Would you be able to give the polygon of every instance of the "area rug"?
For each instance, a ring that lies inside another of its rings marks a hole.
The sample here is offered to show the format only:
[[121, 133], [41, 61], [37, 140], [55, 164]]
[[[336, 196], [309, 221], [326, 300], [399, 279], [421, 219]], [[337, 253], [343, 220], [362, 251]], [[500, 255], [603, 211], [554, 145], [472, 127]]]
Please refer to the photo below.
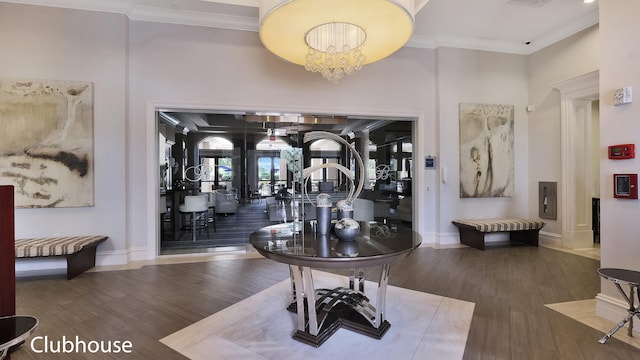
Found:
[[[469, 302], [391, 286], [387, 287], [387, 320], [392, 324], [382, 339], [378, 340], [341, 328], [322, 345], [317, 348], [299, 342], [291, 337], [296, 329], [296, 315], [285, 310], [291, 299], [291, 283], [286, 280], [164, 338], [160, 341], [190, 359], [334, 359], [341, 358], [374, 360], [379, 359], [462, 359], [475, 305]], [[317, 271], [313, 273], [315, 288], [330, 288], [347, 285], [347, 279], [342, 276]], [[365, 293], [370, 299], [375, 299], [376, 284], [368, 281], [365, 285]]]

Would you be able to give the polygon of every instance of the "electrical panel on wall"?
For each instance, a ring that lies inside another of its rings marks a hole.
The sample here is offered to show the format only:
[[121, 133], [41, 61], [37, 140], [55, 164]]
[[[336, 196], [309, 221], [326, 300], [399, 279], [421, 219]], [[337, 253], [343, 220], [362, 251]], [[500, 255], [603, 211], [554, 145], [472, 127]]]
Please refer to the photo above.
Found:
[[557, 182], [539, 182], [539, 217], [543, 218], [552, 219], [557, 219]]
[[618, 145], [612, 145], [608, 147], [608, 158], [613, 160], [624, 159], [630, 159], [635, 157], [635, 144], [620, 144]]
[[638, 174], [614, 174], [613, 184], [614, 188], [614, 198], [629, 199], [638, 199]]

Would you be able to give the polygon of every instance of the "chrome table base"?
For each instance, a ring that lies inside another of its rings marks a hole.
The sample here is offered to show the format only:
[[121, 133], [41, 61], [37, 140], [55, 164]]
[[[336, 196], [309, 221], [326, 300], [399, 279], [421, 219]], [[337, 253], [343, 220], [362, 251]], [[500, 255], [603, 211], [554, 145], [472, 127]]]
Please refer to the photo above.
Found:
[[[309, 345], [317, 347], [323, 343], [334, 333], [342, 327], [377, 339], [381, 339], [390, 327], [390, 323], [385, 319], [386, 291], [389, 275], [389, 264], [384, 264], [379, 279], [375, 306], [370, 302], [368, 297], [364, 295], [364, 269], [352, 269], [349, 284], [349, 288], [339, 287], [332, 289], [314, 289], [311, 268], [300, 266], [290, 266], [294, 301], [289, 305], [288, 310], [298, 313], [297, 330], [294, 334], [293, 338]], [[358, 289], [355, 289], [355, 278], [357, 274], [358, 280]]]
[[628, 313], [622, 321], [621, 321], [602, 338], [599, 341], [599, 343], [603, 344], [617, 332], [621, 328], [627, 323], [629, 323], [628, 332], [628, 336], [633, 337], [633, 317], [637, 315], [640, 320], [640, 306], [635, 307], [634, 293], [636, 292], [637, 286], [630, 285], [630, 290], [628, 295], [624, 292], [619, 283], [616, 282], [615, 284], [618, 290], [622, 295], [625, 299], [629, 305]]
[[[621, 321], [602, 338], [598, 342], [604, 344], [621, 328], [628, 323], [628, 336], [633, 337], [633, 319], [636, 315], [640, 320], [640, 305], [636, 307], [635, 304], [635, 294], [637, 293], [640, 298], [640, 292], [639, 288], [640, 282], [640, 272], [624, 269], [606, 268], [602, 268], [597, 271], [602, 278], [612, 281], [615, 285], [619, 292], [626, 301], [628, 305], [627, 316]], [[621, 285], [629, 285], [629, 294], [627, 295]]]

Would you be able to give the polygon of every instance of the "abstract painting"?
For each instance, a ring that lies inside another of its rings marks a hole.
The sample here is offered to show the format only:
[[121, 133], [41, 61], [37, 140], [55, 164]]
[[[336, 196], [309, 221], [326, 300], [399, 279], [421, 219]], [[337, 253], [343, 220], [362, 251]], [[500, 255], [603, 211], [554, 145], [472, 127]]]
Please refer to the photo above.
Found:
[[13, 185], [15, 189], [15, 206], [22, 208], [74, 207], [94, 206], [93, 137], [93, 84], [86, 82], [43, 80], [23, 80], [0, 78], [0, 124], [3, 128], [0, 132], [0, 185]]
[[514, 105], [505, 105], [463, 103], [459, 105], [460, 169], [460, 198], [491, 197], [508, 197], [513, 196], [514, 188]]

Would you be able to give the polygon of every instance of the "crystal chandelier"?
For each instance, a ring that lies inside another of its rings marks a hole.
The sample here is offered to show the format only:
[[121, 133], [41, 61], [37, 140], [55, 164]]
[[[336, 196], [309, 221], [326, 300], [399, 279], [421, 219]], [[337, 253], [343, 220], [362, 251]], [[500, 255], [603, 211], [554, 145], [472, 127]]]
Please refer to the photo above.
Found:
[[354, 72], [361, 69], [366, 59], [362, 52], [362, 45], [366, 38], [366, 32], [359, 26], [347, 23], [331, 23], [320, 25], [310, 30], [306, 36], [306, 43], [309, 46], [305, 64], [305, 69], [312, 72], [320, 72], [324, 78], [330, 81], [336, 82], [342, 78], [345, 74], [350, 75]]
[[363, 66], [383, 59], [401, 48], [409, 39], [413, 31], [414, 20], [413, 9], [415, 0], [260, 0], [260, 39], [267, 49], [281, 58], [304, 67], [308, 71], [321, 73], [324, 78], [336, 82], [346, 75], [352, 74]]

